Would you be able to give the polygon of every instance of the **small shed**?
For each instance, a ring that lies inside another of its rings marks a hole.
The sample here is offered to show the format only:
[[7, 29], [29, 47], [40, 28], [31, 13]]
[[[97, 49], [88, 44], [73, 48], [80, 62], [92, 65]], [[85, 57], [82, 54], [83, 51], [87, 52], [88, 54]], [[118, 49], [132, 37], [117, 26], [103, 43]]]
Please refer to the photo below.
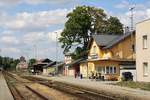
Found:
[[47, 73], [45, 74], [51, 74], [55, 75], [58, 74], [56, 75], [61, 74], [62, 75], [63, 74], [63, 70], [64, 64], [63, 62], [56, 62], [58, 63], [55, 62], [53, 63], [52, 63], [48, 66], [47, 64], [46, 70], [47, 68]]
[[51, 61], [52, 62], [51, 60], [47, 59], [42, 59], [38, 61], [34, 64], [33, 63], [33, 67], [34, 73], [43, 73], [43, 70], [44, 66], [48, 65]]
[[56, 64], [56, 61], [53, 62], [53, 61], [47, 64], [48, 65], [43, 66], [43, 73], [44, 75], [48, 75], [51, 71], [52, 70], [53, 70], [51, 67]]

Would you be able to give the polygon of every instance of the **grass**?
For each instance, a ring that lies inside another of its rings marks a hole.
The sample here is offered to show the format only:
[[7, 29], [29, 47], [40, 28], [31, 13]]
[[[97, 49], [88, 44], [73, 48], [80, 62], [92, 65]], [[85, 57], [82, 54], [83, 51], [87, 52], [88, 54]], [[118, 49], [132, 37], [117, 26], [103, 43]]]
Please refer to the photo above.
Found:
[[117, 83], [114, 85], [119, 85], [119, 86], [132, 88], [144, 90], [150, 91], [150, 83], [139, 82], [127, 81], [122, 81]]

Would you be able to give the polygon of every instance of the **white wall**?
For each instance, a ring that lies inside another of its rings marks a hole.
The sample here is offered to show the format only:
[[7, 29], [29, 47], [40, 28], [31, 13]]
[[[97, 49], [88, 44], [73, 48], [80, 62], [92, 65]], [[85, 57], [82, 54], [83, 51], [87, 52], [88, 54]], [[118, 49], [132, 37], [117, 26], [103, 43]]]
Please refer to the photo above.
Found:
[[[137, 81], [139, 81], [150, 82], [150, 20], [145, 20], [147, 21], [144, 21], [140, 23], [139, 22], [136, 26], [136, 61], [137, 77]], [[143, 73], [143, 62], [148, 62], [148, 76], [144, 76]], [[147, 41], [148, 45], [148, 49], [143, 49], [143, 35], [147, 35], [148, 37]]]
[[122, 77], [122, 73], [125, 72], [131, 72], [133, 76], [133, 81], [136, 81], [136, 70], [134, 69], [126, 70], [128, 69], [121, 69], [120, 72], [120, 77]]

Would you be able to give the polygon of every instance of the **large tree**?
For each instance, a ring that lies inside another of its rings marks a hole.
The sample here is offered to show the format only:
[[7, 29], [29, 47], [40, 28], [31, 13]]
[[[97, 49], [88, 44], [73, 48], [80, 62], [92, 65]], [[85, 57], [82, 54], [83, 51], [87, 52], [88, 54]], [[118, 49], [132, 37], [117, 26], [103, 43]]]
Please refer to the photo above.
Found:
[[120, 35], [123, 33], [123, 26], [119, 19], [116, 17], [109, 16], [111, 17], [107, 20], [108, 24], [107, 22], [107, 28], [106, 26], [107, 30], [106, 32], [109, 34], [113, 34]]
[[61, 38], [60, 36], [59, 40], [62, 44], [62, 48], [64, 48], [64, 53], [69, 51], [71, 47], [75, 45], [77, 48], [75, 49], [75, 53], [80, 54], [79, 52], [84, 51], [86, 50], [88, 43], [90, 39], [93, 34], [122, 34], [123, 32], [123, 27], [118, 18], [114, 17], [112, 17], [108, 18], [103, 9], [87, 6], [78, 6], [70, 13], [67, 16], [68, 19], [66, 23], [65, 22], [65, 27], [62, 33], [61, 34]]

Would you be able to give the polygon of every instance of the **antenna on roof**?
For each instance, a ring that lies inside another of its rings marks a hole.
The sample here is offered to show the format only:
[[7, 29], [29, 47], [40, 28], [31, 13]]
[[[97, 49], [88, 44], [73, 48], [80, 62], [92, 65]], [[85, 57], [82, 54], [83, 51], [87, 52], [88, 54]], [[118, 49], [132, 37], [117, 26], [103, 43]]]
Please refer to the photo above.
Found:
[[133, 6], [129, 8], [129, 10], [131, 13], [130, 20], [131, 18], [131, 31], [133, 31], [133, 22], [134, 24], [133, 20], [134, 22], [133, 16], [134, 18], [134, 14], [135, 4], [134, 6], [132, 5]]

